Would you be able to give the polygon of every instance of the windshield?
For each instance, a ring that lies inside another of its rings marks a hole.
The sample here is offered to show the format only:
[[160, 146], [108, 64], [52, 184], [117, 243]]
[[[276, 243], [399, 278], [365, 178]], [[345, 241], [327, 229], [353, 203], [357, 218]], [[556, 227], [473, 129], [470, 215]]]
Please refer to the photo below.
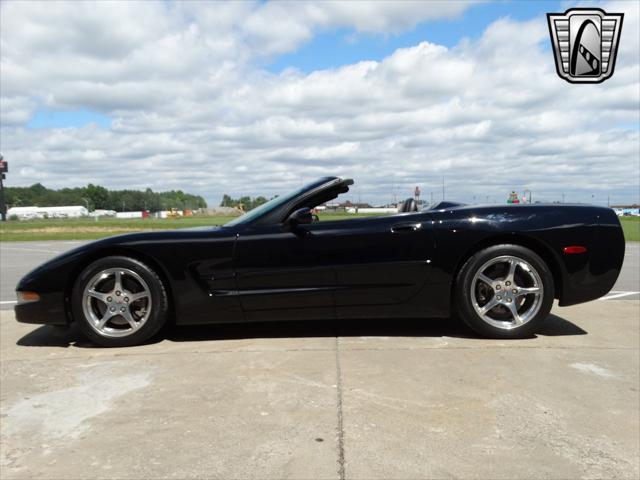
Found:
[[273, 210], [288, 202], [299, 195], [304, 191], [308, 190], [308, 186], [306, 186], [282, 196], [278, 196], [238, 217], [225, 224], [224, 226], [233, 226], [249, 222], [256, 218]]

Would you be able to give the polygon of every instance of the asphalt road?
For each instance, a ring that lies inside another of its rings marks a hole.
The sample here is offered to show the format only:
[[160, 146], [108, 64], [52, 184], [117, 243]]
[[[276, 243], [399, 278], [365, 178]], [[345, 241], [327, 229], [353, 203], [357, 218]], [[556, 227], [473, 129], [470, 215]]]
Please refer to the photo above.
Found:
[[20, 278], [34, 268], [57, 255], [88, 242], [78, 241], [49, 241], [45, 242], [35, 241], [33, 242], [0, 242], [0, 309], [12, 309], [16, 300], [15, 287]]
[[[15, 285], [23, 275], [33, 268], [56, 255], [87, 242], [75, 241], [50, 241], [46, 242], [10, 242], [0, 243], [0, 309], [12, 309], [15, 302]], [[626, 244], [625, 260], [621, 274], [614, 288], [606, 298], [611, 299], [618, 298], [632, 300], [640, 299], [640, 243], [634, 242]]]

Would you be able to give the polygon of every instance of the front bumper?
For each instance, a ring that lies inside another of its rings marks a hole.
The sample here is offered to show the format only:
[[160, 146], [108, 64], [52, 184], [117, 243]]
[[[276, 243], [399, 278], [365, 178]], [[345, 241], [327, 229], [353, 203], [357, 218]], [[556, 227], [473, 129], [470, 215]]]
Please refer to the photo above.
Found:
[[14, 307], [16, 320], [21, 323], [36, 324], [59, 325], [67, 325], [69, 322], [65, 306], [66, 304], [63, 293], [49, 293], [45, 294], [40, 294], [40, 301], [19, 304]]

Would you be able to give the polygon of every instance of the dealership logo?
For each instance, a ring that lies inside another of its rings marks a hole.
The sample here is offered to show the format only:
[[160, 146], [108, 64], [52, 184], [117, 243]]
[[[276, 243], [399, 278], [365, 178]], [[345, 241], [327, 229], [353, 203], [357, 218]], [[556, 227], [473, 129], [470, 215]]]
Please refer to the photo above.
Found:
[[600, 83], [613, 75], [624, 13], [608, 14], [600, 9], [575, 8], [567, 10], [564, 14], [558, 13], [551, 13], [547, 14], [549, 28], [554, 51], [557, 72], [560, 77], [572, 83]]

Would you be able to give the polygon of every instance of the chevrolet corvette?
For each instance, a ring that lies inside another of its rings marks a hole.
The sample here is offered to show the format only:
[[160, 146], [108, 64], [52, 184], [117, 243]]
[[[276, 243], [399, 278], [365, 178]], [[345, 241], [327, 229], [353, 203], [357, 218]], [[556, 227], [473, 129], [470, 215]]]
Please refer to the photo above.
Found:
[[622, 229], [613, 209], [587, 205], [528, 204], [512, 205], [468, 205], [444, 201], [421, 208], [410, 198], [402, 204], [397, 214], [318, 222], [311, 210], [347, 192], [353, 180], [326, 176], [289, 194], [281, 195], [222, 226], [126, 234], [95, 241], [58, 256], [27, 274], [17, 285], [16, 319], [22, 323], [67, 325], [74, 321], [89, 339], [101, 346], [129, 346], [147, 341], [170, 322], [177, 325], [280, 320], [406, 318], [431, 318], [457, 316], [479, 335], [496, 338], [518, 338], [534, 334], [548, 317], [555, 298], [561, 307], [593, 300], [605, 295], [614, 286], [623, 262], [625, 245]]

